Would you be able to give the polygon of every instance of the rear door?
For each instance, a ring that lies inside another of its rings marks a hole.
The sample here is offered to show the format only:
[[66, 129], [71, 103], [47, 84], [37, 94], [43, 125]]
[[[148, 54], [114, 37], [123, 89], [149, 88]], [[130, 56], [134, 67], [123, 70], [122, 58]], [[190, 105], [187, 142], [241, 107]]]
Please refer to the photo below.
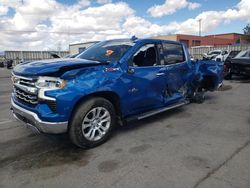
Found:
[[166, 66], [166, 76], [167, 92], [168, 96], [166, 98], [165, 103], [174, 103], [179, 101], [185, 99], [187, 93], [188, 87], [188, 81], [192, 75], [191, 74], [191, 69], [188, 64], [188, 59], [186, 54], [185, 53], [184, 48], [182, 44], [177, 43], [165, 42], [166, 41], [162, 42], [163, 50], [164, 53], [163, 58], [164, 63]]

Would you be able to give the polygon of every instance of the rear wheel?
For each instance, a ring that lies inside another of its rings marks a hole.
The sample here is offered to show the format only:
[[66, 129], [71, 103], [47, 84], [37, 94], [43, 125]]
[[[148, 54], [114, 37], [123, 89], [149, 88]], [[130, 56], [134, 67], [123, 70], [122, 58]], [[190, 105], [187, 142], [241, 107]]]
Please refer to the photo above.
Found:
[[198, 103], [200, 104], [204, 102], [205, 100], [205, 92], [201, 87], [200, 89], [196, 89], [198, 90], [194, 92], [192, 97], [191, 98], [191, 102]]
[[103, 98], [91, 98], [81, 104], [76, 110], [73, 116], [72, 120], [70, 124], [70, 128], [69, 132], [72, 142], [78, 146], [84, 148], [91, 148], [99, 145], [105, 142], [111, 135], [113, 131], [116, 124], [116, 117], [114, 108], [112, 104], [107, 100]]

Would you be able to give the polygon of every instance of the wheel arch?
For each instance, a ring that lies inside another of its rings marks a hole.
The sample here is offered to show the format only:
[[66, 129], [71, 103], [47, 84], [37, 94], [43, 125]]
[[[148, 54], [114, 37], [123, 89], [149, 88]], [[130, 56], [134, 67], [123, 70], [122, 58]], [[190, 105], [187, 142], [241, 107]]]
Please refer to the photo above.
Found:
[[203, 75], [202, 84], [202, 88], [207, 89], [205, 90], [213, 91], [216, 87], [216, 78], [214, 76], [210, 75]]
[[79, 105], [80, 105], [85, 101], [91, 98], [98, 97], [104, 98], [105, 99], [112, 103], [115, 109], [116, 114], [118, 117], [122, 117], [122, 113], [121, 108], [120, 98], [118, 94], [112, 91], [99, 91], [97, 92], [88, 94], [88, 95], [83, 96], [79, 99], [78, 99], [73, 108], [70, 115], [69, 122], [71, 122], [72, 117]]

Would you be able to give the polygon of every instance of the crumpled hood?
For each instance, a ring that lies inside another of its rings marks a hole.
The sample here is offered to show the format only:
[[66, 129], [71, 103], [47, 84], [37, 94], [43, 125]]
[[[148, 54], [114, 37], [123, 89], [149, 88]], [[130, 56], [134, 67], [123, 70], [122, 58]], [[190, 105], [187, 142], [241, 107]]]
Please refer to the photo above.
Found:
[[80, 68], [104, 65], [109, 64], [107, 63], [103, 63], [96, 61], [82, 59], [74, 58], [69, 58], [65, 59], [59, 58], [61, 59], [52, 59], [37, 61], [19, 64], [14, 67], [13, 72], [15, 75], [24, 76], [33, 76], [31, 77], [38, 76], [47, 76], [51, 75], [55, 76], [59, 76], [66, 72], [67, 71]]

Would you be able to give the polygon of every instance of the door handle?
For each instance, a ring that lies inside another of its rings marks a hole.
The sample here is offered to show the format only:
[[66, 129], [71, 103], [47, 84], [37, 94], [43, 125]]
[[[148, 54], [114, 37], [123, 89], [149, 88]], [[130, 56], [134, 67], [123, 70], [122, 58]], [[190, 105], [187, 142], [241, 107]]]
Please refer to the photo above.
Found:
[[155, 75], [160, 76], [164, 76], [166, 74], [162, 72], [160, 72]]

